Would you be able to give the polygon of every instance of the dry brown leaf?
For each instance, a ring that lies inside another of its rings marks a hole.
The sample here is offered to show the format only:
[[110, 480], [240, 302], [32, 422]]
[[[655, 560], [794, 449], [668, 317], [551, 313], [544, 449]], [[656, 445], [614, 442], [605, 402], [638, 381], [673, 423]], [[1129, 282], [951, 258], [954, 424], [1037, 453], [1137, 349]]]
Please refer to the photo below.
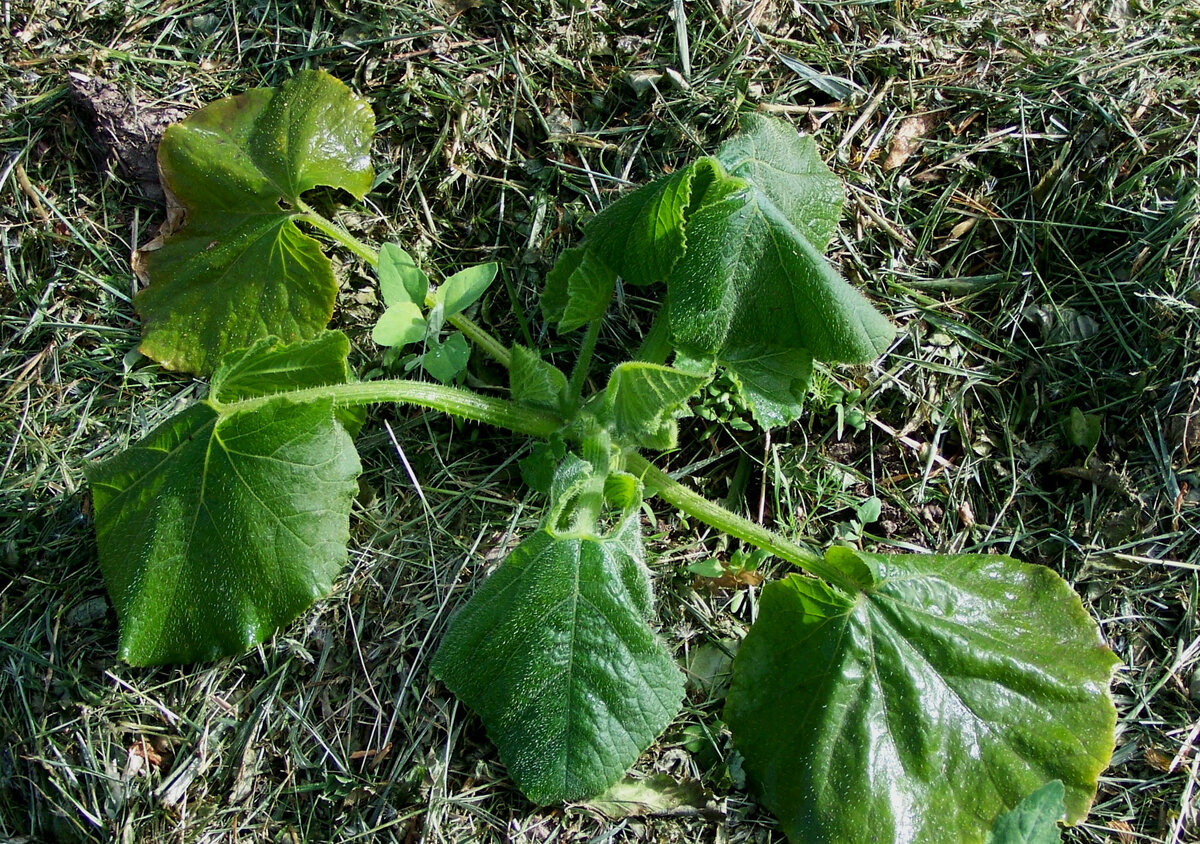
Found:
[[888, 154], [882, 166], [884, 171], [890, 171], [901, 167], [918, 149], [923, 139], [935, 126], [937, 122], [937, 114], [923, 114], [909, 117], [902, 121], [892, 139]]

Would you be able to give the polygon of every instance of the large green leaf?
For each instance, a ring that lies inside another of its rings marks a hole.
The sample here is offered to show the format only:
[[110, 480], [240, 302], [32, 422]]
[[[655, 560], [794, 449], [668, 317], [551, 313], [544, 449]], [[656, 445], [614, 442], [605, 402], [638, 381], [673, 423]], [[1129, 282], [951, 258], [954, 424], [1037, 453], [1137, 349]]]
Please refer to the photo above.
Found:
[[895, 332], [890, 323], [857, 291], [844, 280], [764, 190], [751, 183], [725, 175], [724, 180], [737, 188], [714, 193], [720, 198], [697, 209], [688, 219], [686, 249], [667, 282], [671, 332], [676, 348], [695, 356], [710, 354], [726, 355], [732, 350], [768, 342], [776, 346], [807, 350], [822, 361], [869, 361], [885, 351]]
[[283, 346], [270, 339], [232, 357], [214, 378], [212, 397], [181, 412], [120, 455], [86, 470], [93, 498], [101, 568], [121, 625], [119, 656], [134, 665], [192, 662], [241, 653], [273, 634], [331, 589], [332, 581], [344, 563], [349, 532], [349, 511], [360, 467], [353, 443], [328, 398], [299, 402], [272, 393], [345, 382], [350, 377], [344, 360], [348, 346], [343, 335], [330, 333], [312, 341]]
[[433, 673], [480, 716], [515, 782], [533, 803], [546, 804], [594, 796], [616, 781], [673, 719], [682, 701], [683, 679], [668, 650], [647, 623], [652, 613], [651, 591], [636, 512], [626, 517], [610, 536], [558, 534], [553, 529], [556, 518], [519, 545], [454, 619], [433, 662]]
[[368, 104], [326, 73], [304, 70], [278, 89], [256, 89], [208, 105], [166, 131], [159, 149], [159, 165], [166, 186], [186, 210], [186, 224], [157, 248], [141, 253], [151, 284], [134, 299], [144, 323], [141, 351], [171, 368], [210, 373], [225, 353], [271, 334], [289, 341], [315, 337], [330, 320], [337, 288], [330, 264], [317, 243], [295, 225], [303, 192], [319, 186], [336, 187], [360, 199], [371, 186], [373, 176], [369, 155], [375, 120]]
[[788, 836], [796, 842], [979, 844], [994, 818], [1046, 782], [1056, 778], [1065, 784], [1067, 822], [1083, 819], [1114, 747], [1115, 707], [1107, 689], [1116, 660], [1070, 587], [1047, 568], [1022, 564], [1003, 556], [883, 556], [840, 550], [871, 570], [871, 583], [853, 597], [836, 592], [820, 581], [793, 575], [762, 590], [760, 616], [738, 651], [725, 714], [747, 768]]
[[821, 160], [814, 140], [811, 136], [800, 137], [788, 123], [756, 114], [742, 117], [742, 131], [724, 143], [715, 155], [729, 175], [743, 179], [760, 190], [781, 212], [811, 245], [821, 252], [826, 250], [840, 218], [843, 201], [843, 188], [840, 180]]

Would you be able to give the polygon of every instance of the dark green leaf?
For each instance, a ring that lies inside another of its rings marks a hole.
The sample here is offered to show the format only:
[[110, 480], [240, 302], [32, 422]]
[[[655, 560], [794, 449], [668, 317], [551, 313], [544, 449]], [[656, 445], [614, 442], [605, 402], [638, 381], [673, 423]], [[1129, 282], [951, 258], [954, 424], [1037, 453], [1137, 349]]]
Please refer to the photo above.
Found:
[[585, 225], [586, 249], [630, 284], [639, 286], [666, 281], [674, 264], [683, 252], [685, 215], [691, 196], [692, 181], [699, 162], [645, 186], [615, 201]]
[[464, 335], [456, 332], [447, 336], [444, 342], [438, 342], [429, 337], [428, 347], [421, 359], [424, 369], [437, 380], [447, 384], [455, 380], [465, 369], [471, 351]]
[[605, 400], [612, 416], [615, 436], [619, 439], [657, 450], [667, 450], [674, 447], [677, 439], [677, 427], [675, 419], [685, 407], [688, 399], [709, 381], [709, 376], [684, 371], [661, 365], [641, 362], [625, 362], [614, 368], [606, 389]]
[[[86, 470], [93, 496], [101, 568], [121, 625], [119, 656], [134, 665], [192, 662], [239, 654], [273, 634], [328, 592], [345, 559], [351, 501], [358, 490], [359, 460], [349, 435], [337, 418], [329, 398], [298, 403], [287, 397], [255, 399], [281, 390], [345, 381], [345, 337], [327, 335], [313, 342], [281, 347], [265, 341], [234, 357], [214, 380], [214, 401], [198, 403], [169, 420], [121, 455]], [[271, 371], [279, 373], [278, 387], [272, 387]]]
[[819, 253], [826, 250], [840, 218], [843, 201], [842, 183], [821, 160], [812, 137], [800, 137], [788, 123], [752, 113], [742, 118], [742, 131], [722, 145], [716, 157], [731, 176], [743, 179], [761, 192]]
[[548, 275], [542, 299], [543, 313], [549, 321], [557, 321], [559, 332], [571, 331], [604, 316], [613, 294], [617, 274], [585, 247], [565, 250]]
[[813, 359], [808, 350], [763, 344], [752, 344], [727, 349], [720, 360], [740, 390], [747, 405], [758, 424], [767, 429], [787, 425], [800, 417], [812, 372]]
[[516, 343], [512, 348], [512, 361], [509, 372], [512, 400], [523, 405], [546, 408], [558, 412], [562, 412], [568, 384], [565, 374], [551, 364], [542, 360], [536, 353]]
[[739, 650], [725, 714], [748, 770], [788, 834], [795, 842], [980, 842], [996, 815], [1051, 778], [1065, 782], [1068, 821], [1084, 818], [1114, 745], [1115, 707], [1107, 689], [1116, 659], [1070, 587], [1047, 568], [1022, 564], [1003, 556], [884, 556], [839, 549], [870, 569], [874, 585], [851, 597], [834, 591], [820, 581], [794, 575], [763, 589], [759, 618]]
[[532, 446], [530, 454], [519, 461], [519, 466], [524, 482], [537, 492], [548, 495], [551, 491], [555, 470], [566, 453], [566, 448], [561, 438], [556, 436], [547, 442], [537, 442]]
[[480, 716], [515, 782], [533, 803], [544, 804], [580, 799], [599, 793], [620, 777], [676, 715], [683, 697], [683, 679], [668, 650], [647, 623], [652, 613], [651, 590], [636, 513], [608, 536], [557, 535], [545, 526], [520, 544], [453, 620], [433, 663], [433, 673]]
[[377, 270], [381, 291], [385, 304], [392, 306], [407, 303], [423, 309], [429, 286], [428, 276], [418, 267], [412, 257], [396, 244], [387, 243], [380, 250]]
[[668, 286], [671, 332], [676, 348], [693, 356], [716, 355], [726, 359], [742, 348], [760, 346], [765, 337], [776, 347], [807, 350], [823, 361], [867, 361], [885, 351], [895, 331], [889, 322], [837, 273], [764, 191], [747, 183], [744, 188], [727, 193], [721, 200], [702, 206], [689, 217], [686, 251], [674, 268]]
[[151, 283], [134, 302], [144, 322], [142, 352], [171, 368], [210, 373], [225, 354], [270, 334], [288, 341], [315, 337], [330, 320], [337, 288], [330, 265], [316, 241], [301, 232], [293, 221], [303, 193], [320, 185], [339, 188], [360, 199], [372, 184], [369, 148], [375, 122], [368, 104], [326, 73], [304, 71], [277, 89], [257, 89], [210, 104], [166, 131], [159, 149], [159, 165], [167, 188], [187, 210], [186, 225], [156, 248], [139, 254]]
[[986, 838], [986, 844], [1061, 844], [1062, 839], [1057, 822], [1065, 813], [1064, 801], [1065, 791], [1062, 781], [1054, 780], [1030, 794], [1014, 809], [999, 816]]
[[435, 300], [444, 304], [444, 318], [448, 319], [464, 310], [479, 299], [495, 278], [498, 267], [494, 262], [463, 269], [450, 277], [436, 290]]

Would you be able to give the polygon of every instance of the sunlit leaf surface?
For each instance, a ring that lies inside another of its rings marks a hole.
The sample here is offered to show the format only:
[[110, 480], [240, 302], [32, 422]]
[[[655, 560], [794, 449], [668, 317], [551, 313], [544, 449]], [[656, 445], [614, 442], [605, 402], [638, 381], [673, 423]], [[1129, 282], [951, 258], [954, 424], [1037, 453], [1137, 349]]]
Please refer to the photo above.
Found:
[[999, 556], [890, 556], [855, 553], [872, 571], [874, 583], [853, 597], [837, 592], [819, 581], [794, 575], [763, 588], [759, 618], [739, 650], [725, 714], [746, 767], [790, 838], [796, 842], [978, 844], [995, 818], [1049, 780], [1064, 782], [1067, 820], [1083, 819], [1114, 747], [1115, 707], [1107, 689], [1115, 661], [1072, 589], [1050, 570]]
[[134, 299], [144, 324], [141, 351], [171, 368], [209, 374], [225, 354], [271, 334], [287, 341], [315, 337], [330, 320], [337, 288], [330, 264], [317, 243], [295, 225], [304, 192], [319, 186], [336, 187], [360, 199], [370, 187], [373, 176], [369, 153], [375, 122], [369, 105], [336, 79], [320, 71], [302, 71], [278, 89], [256, 89], [208, 105], [166, 131], [159, 149], [159, 165], [166, 187], [187, 211], [186, 223], [157, 248], [140, 254], [151, 284]]
[[194, 662], [243, 652], [298, 616], [317, 598], [326, 595], [345, 560], [350, 507], [361, 465], [351, 439], [328, 398], [299, 403], [273, 393], [346, 381], [346, 342], [339, 333], [286, 347], [267, 340], [236, 356], [214, 377], [213, 398], [183, 410], [120, 455], [86, 470], [93, 496], [101, 570], [121, 624], [119, 656], [133, 665]]

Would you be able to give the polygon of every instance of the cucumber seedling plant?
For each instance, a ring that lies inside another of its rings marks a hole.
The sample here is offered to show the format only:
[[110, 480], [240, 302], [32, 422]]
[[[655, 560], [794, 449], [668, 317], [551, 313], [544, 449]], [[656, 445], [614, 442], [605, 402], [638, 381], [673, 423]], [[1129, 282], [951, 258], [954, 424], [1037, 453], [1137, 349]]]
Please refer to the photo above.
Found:
[[[140, 252], [136, 264], [151, 282], [134, 300], [144, 326], [143, 352], [166, 366], [211, 376], [209, 392], [117, 456], [88, 467], [102, 572], [120, 621], [119, 656], [133, 665], [185, 663], [244, 653], [328, 594], [345, 560], [360, 465], [354, 442], [368, 404], [390, 402], [421, 406], [530, 436], [537, 442], [522, 463], [523, 478], [548, 496], [544, 516], [455, 616], [432, 662], [432, 673], [479, 715], [516, 785], [536, 804], [551, 804], [594, 796], [618, 780], [679, 713], [685, 686], [671, 649], [654, 628], [654, 599], [640, 522], [642, 500], [652, 496], [799, 569], [762, 588], [757, 619], [739, 646], [723, 715], [754, 788], [794, 842], [1016, 842], [1013, 810], [1074, 824], [1086, 815], [1113, 748], [1116, 713], [1108, 688], [1116, 660], [1070, 586], [1048, 569], [1000, 555], [878, 554], [838, 544], [820, 553], [711, 502], [656, 467], [651, 458], [676, 447], [678, 419], [717, 373], [723, 373], [764, 430], [798, 419], [815, 361], [867, 362], [887, 351], [895, 329], [822, 257], [841, 215], [842, 189], [812, 143], [783, 122], [751, 114], [720, 150], [618, 199], [585, 224], [583, 241], [563, 254], [546, 279], [541, 311], [563, 337], [579, 336], [577, 361], [565, 372], [525, 345], [507, 345], [466, 315], [498, 273], [494, 264], [465, 268], [436, 284], [399, 244], [373, 248], [305, 201], [314, 187], [337, 188], [360, 201], [372, 185], [373, 116], [367, 103], [324, 72], [307, 71], [276, 89], [261, 88], [214, 102], [168, 130], [158, 153], [164, 184], [185, 212], [181, 227]], [[388, 368], [406, 377], [355, 380], [346, 336], [328, 329], [338, 285], [316, 233], [375, 268], [386, 310], [371, 332]], [[604, 374], [593, 370], [593, 353], [617, 282], [661, 291], [661, 306], [640, 350]], [[475, 349], [509, 371], [506, 399], [457, 385]]]

